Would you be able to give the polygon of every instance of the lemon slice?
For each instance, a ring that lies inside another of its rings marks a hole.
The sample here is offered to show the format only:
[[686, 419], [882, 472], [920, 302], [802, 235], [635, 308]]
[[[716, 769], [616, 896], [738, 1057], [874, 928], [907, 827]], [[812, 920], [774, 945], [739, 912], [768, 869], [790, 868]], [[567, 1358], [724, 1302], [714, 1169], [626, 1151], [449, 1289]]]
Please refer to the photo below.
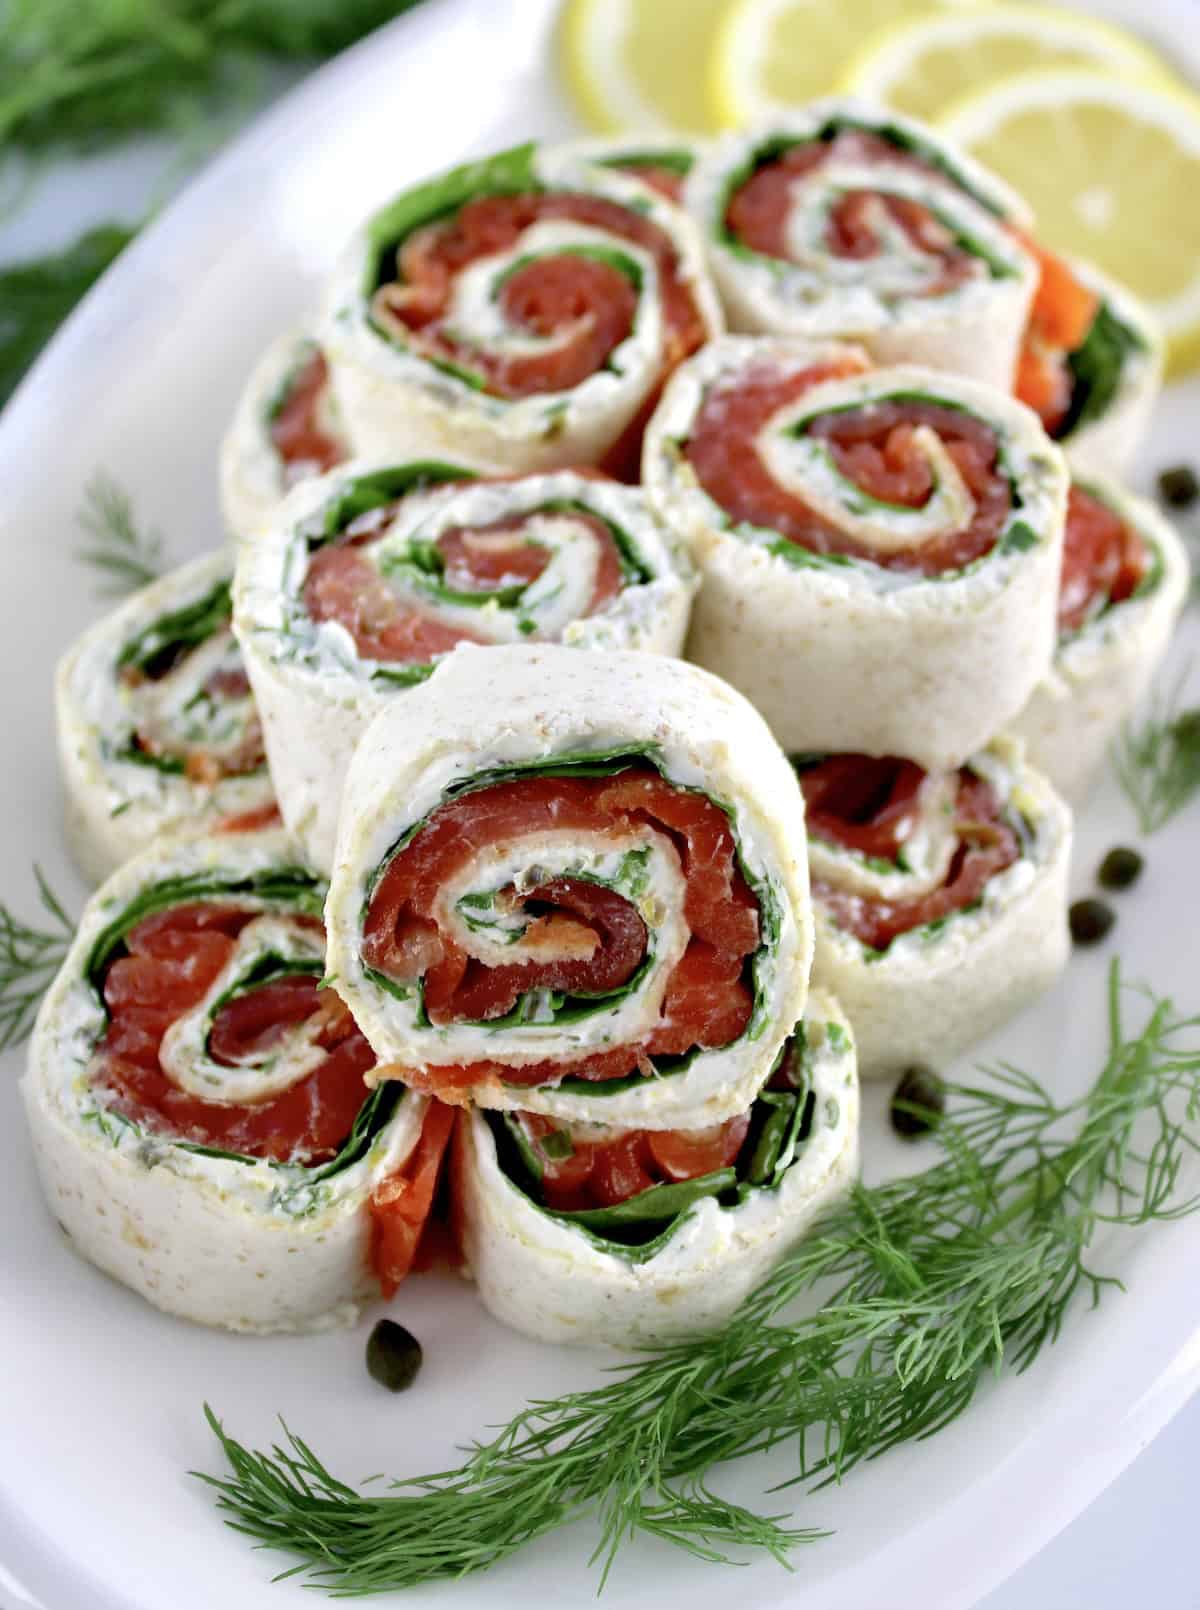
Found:
[[1165, 79], [1171, 75], [1158, 55], [1123, 30], [1073, 10], [1025, 4], [997, 4], [914, 18], [871, 36], [843, 71], [837, 89], [889, 104], [901, 111], [932, 122], [951, 102], [982, 89], [1004, 76], [1035, 69], [1084, 67], [1121, 76]]
[[609, 132], [646, 131], [712, 132], [714, 124], [707, 94], [707, 62], [718, 22], [729, 0], [567, 0], [560, 15], [556, 44], [561, 73], [584, 121], [597, 130]]
[[738, 127], [831, 92], [866, 35], [917, 18], [978, 9], [983, 0], [849, 0], [730, 0], [715, 40], [710, 66], [710, 89], [714, 114], [722, 126]]
[[947, 109], [938, 130], [961, 144], [1020, 191], [1036, 211], [1038, 238], [1065, 253], [1091, 259], [1143, 299], [1160, 320], [1168, 340], [1171, 369], [1176, 373], [1200, 360], [1200, 126], [1200, 97], [1176, 85], [1118, 80], [1098, 73], [1075, 70], [1030, 72], [1007, 78]]

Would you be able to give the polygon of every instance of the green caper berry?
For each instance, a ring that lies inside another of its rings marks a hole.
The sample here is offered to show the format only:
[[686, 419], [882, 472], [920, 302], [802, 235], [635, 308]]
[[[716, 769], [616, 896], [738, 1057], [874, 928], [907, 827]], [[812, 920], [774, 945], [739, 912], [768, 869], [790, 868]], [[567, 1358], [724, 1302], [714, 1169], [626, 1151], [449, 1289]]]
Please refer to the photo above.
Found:
[[1069, 922], [1072, 938], [1077, 944], [1086, 945], [1097, 944], [1107, 936], [1116, 921], [1115, 911], [1102, 900], [1090, 898], [1075, 902], [1069, 909]]
[[1158, 478], [1159, 493], [1163, 500], [1172, 507], [1183, 508], [1191, 506], [1200, 494], [1200, 484], [1194, 471], [1189, 465], [1176, 465], [1168, 468], [1161, 472]]
[[[890, 1118], [894, 1131], [906, 1138], [914, 1138], [934, 1128], [945, 1108], [945, 1085], [940, 1076], [927, 1068], [915, 1066], [905, 1070], [893, 1094], [890, 1110]], [[922, 1112], [907, 1110], [911, 1107], [926, 1109]]]
[[1120, 890], [1130, 887], [1141, 875], [1144, 865], [1143, 857], [1135, 850], [1125, 847], [1115, 847], [1104, 856], [1098, 871], [1098, 881], [1102, 887], [1112, 890]]
[[420, 1343], [405, 1327], [389, 1319], [381, 1319], [373, 1329], [367, 1343], [366, 1360], [368, 1372], [374, 1380], [392, 1392], [400, 1392], [411, 1386], [422, 1364], [423, 1354]]

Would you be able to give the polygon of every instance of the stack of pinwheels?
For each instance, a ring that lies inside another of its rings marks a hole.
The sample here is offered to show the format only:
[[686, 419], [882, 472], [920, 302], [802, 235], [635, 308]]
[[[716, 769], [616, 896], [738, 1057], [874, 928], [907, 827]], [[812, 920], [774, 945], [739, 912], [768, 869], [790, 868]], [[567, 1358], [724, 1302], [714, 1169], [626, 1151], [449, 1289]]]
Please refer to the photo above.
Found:
[[658, 140], [519, 147], [431, 179], [381, 207], [349, 246], [310, 329], [283, 337], [252, 374], [222, 451], [221, 484], [233, 545], [158, 582], [89, 632], [60, 667], [58, 709], [70, 837], [81, 866], [101, 884], [38, 1020], [25, 1094], [51, 1209], [87, 1256], [164, 1309], [235, 1330], [306, 1329], [342, 1321], [435, 1256], [457, 1256], [499, 1318], [546, 1340], [658, 1340], [719, 1322], [855, 1178], [859, 1080], [947, 1064], [1048, 984], [1065, 962], [1071, 814], [1164, 649], [1187, 585], [1181, 545], [1159, 515], [1108, 477], [1131, 459], [1160, 379], [1160, 341], [1122, 288], [1038, 248], [1020, 198], [918, 123], [851, 102], [825, 102], [702, 148]]

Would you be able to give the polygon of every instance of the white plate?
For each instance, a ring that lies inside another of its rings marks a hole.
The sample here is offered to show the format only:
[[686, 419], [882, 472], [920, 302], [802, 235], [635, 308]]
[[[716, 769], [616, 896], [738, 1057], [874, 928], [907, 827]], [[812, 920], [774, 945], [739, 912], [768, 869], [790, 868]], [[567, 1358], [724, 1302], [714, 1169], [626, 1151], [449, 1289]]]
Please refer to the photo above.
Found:
[[[8, 764], [0, 812], [0, 891], [21, 910], [33, 911], [32, 859], [79, 904], [58, 831], [50, 698], [52, 661], [98, 610], [72, 553], [83, 484], [101, 466], [132, 490], [140, 518], [160, 526], [180, 560], [216, 541], [215, 450], [243, 377], [260, 346], [310, 304], [342, 238], [366, 209], [423, 172], [534, 133], [559, 134], [570, 126], [543, 71], [552, 0], [433, 0], [304, 85], [210, 168], [120, 262], [67, 325], [4, 417], [0, 454], [7, 579], [1, 644]], [[434, 1276], [405, 1286], [395, 1310], [425, 1343], [426, 1366], [415, 1391], [393, 1400], [368, 1380], [361, 1360], [366, 1329], [313, 1339], [260, 1341], [215, 1335], [162, 1316], [73, 1257], [44, 1211], [33, 1176], [15, 1088], [18, 1056], [0, 1078], [0, 1290], [0, 1595], [53, 1610], [252, 1610], [314, 1604], [297, 1582], [267, 1585], [286, 1559], [254, 1552], [223, 1525], [188, 1467], [219, 1468], [199, 1407], [208, 1397], [238, 1437], [262, 1445], [281, 1412], [344, 1477], [444, 1467], [458, 1445], [505, 1419], [526, 1398], [594, 1381], [601, 1358], [532, 1346], [490, 1322], [464, 1283]], [[1063, 1340], [1027, 1375], [990, 1384], [967, 1416], [932, 1442], [893, 1453], [837, 1490], [798, 1500], [798, 1513], [836, 1535], [796, 1555], [796, 1577], [762, 1562], [734, 1575], [647, 1544], [628, 1549], [604, 1600], [611, 1609], [677, 1597], [724, 1610], [731, 1592], [762, 1607], [803, 1599], [809, 1610], [967, 1607], [1067, 1524], [1149, 1440], [1200, 1380], [1200, 1218], [1103, 1245], [1098, 1262], [1128, 1282], [1098, 1313], [1075, 1312]], [[1200, 876], [1193, 815], [1154, 838], [1144, 883], [1121, 899], [1117, 941], [1132, 970], [1193, 1007]], [[1092, 1078], [1100, 1059], [1104, 953], [1077, 957], [1061, 987], [988, 1046], [1067, 1090]], [[583, 1524], [537, 1545], [488, 1576], [404, 1597], [405, 1605], [591, 1604], [596, 1583], [584, 1564], [593, 1536]], [[1079, 890], [1104, 849], [1134, 832], [1127, 806], [1110, 789], [1080, 823]], [[1144, 471], [1193, 452], [1198, 385], [1165, 400]], [[896, 1165], [900, 1145], [888, 1139], [877, 1092], [864, 1138], [872, 1176]], [[785, 1469], [782, 1460], [735, 1469], [730, 1489], [752, 1501]], [[1176, 657], [1200, 644], [1194, 620]]]

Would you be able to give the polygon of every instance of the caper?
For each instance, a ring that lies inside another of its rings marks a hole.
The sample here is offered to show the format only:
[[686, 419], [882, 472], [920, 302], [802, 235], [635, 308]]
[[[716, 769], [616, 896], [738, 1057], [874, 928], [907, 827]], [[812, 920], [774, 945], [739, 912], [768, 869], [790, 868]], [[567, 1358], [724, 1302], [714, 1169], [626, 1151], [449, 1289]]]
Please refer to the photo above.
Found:
[[402, 1325], [389, 1319], [381, 1319], [373, 1329], [367, 1343], [366, 1352], [367, 1369], [372, 1378], [391, 1392], [400, 1392], [411, 1386], [421, 1366], [423, 1354], [420, 1342]]
[[1160, 495], [1164, 502], [1175, 508], [1186, 508], [1192, 505], [1200, 494], [1200, 484], [1194, 471], [1189, 465], [1176, 465], [1163, 470], [1158, 477], [1158, 486]]
[[[897, 1133], [907, 1138], [913, 1138], [932, 1129], [943, 1112], [945, 1104], [945, 1083], [938, 1074], [924, 1067], [914, 1066], [904, 1071], [893, 1094], [890, 1110], [891, 1123]], [[921, 1112], [908, 1109], [923, 1108]]]
[[1097, 944], [1105, 938], [1112, 928], [1116, 919], [1115, 911], [1102, 900], [1089, 898], [1075, 902], [1069, 909], [1070, 932], [1075, 943], [1083, 945]]
[[1127, 847], [1115, 847], [1104, 856], [1098, 871], [1098, 881], [1102, 887], [1112, 890], [1120, 890], [1130, 887], [1140, 876], [1144, 866], [1143, 858], [1137, 851]]

